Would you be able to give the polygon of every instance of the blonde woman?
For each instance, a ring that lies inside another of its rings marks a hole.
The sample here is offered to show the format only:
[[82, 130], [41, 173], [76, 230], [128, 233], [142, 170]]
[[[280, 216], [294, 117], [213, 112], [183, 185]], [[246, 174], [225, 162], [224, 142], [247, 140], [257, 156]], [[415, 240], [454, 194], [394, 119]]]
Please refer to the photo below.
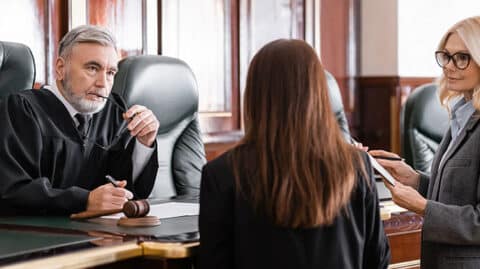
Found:
[[[480, 268], [480, 99], [480, 17], [471, 17], [457, 23], [445, 33], [435, 54], [437, 62], [443, 69], [443, 74], [439, 81], [439, 94], [441, 102], [451, 113], [451, 126], [444, 136], [432, 164], [432, 175], [426, 175], [419, 173], [403, 162], [379, 160], [382, 165], [391, 171], [398, 181], [394, 188], [386, 184], [390, 189], [396, 203], [423, 216], [421, 268]], [[395, 154], [383, 151], [370, 151], [371, 155], [395, 156]]]

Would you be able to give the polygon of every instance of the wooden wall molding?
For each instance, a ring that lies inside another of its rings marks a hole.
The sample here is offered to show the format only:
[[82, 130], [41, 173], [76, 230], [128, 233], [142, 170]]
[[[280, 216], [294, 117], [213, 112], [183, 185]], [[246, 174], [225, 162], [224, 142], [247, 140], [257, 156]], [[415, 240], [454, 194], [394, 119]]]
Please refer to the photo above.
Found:
[[434, 81], [434, 77], [410, 77], [388, 76], [367, 76], [357, 78], [358, 87], [357, 104], [355, 112], [358, 115], [356, 125], [358, 129], [358, 138], [366, 145], [373, 149], [383, 149], [395, 152], [400, 154], [400, 125], [401, 109], [408, 95], [418, 86]]

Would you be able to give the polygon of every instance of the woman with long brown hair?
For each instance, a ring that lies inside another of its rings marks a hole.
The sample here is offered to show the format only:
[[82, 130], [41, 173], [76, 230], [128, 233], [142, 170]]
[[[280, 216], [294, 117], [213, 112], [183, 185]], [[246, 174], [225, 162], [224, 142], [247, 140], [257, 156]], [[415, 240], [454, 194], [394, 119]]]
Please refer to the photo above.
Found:
[[379, 215], [378, 202], [370, 165], [364, 153], [345, 142], [331, 109], [323, 67], [313, 49], [302, 40], [281, 40], [271, 42], [262, 48], [253, 59], [248, 72], [244, 103], [245, 136], [238, 146], [205, 166], [202, 175], [199, 224], [201, 237], [200, 268], [386, 268], [389, 260], [389, 247]]

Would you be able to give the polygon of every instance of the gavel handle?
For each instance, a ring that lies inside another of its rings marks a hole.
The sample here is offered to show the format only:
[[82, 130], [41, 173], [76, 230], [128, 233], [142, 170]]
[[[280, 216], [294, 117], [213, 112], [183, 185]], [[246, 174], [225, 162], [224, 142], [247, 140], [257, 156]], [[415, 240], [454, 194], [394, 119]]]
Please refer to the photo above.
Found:
[[103, 210], [89, 211], [85, 211], [73, 214], [70, 215], [70, 219], [77, 220], [92, 218], [101, 216], [113, 214], [122, 212], [122, 209], [112, 209], [110, 210]]

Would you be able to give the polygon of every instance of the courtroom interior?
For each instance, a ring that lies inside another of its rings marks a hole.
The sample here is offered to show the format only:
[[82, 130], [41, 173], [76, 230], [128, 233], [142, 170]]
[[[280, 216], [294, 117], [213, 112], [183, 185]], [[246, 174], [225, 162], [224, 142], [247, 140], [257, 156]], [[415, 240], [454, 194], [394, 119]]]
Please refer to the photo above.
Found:
[[[303, 91], [281, 100], [284, 84], [304, 78], [326, 91], [317, 101], [329, 105], [328, 114], [318, 112], [326, 123], [332, 114], [336, 130], [321, 130], [322, 141], [337, 143], [320, 148], [326, 159], [342, 160], [342, 178], [372, 178], [371, 192], [354, 182], [347, 192], [356, 194], [359, 188], [364, 196], [375, 195], [372, 204], [361, 200], [375, 212], [364, 216], [366, 234], [359, 235], [365, 249], [354, 261], [344, 247], [332, 246], [340, 264], [357, 262], [367, 269], [369, 250], [376, 249], [379, 260], [375, 268], [480, 268], [480, 257], [480, 142], [475, 141], [480, 99], [480, 40], [480, 8], [479, 0], [41, 0], [0, 1], [0, 187], [0, 268], [261, 268], [239, 262], [240, 256], [271, 258], [288, 267], [290, 258], [307, 256], [304, 268], [316, 268], [313, 261], [328, 254], [310, 254], [317, 248], [298, 253], [260, 240], [280, 235], [275, 211], [272, 227], [246, 214], [237, 198], [243, 194], [239, 180], [259, 165], [259, 186], [277, 188], [276, 178], [306, 166], [300, 159], [287, 169], [279, 168], [289, 148], [275, 150], [274, 142], [282, 141], [282, 128], [272, 131], [284, 113], [277, 113], [259, 125], [256, 116], [272, 114], [287, 101], [299, 108]], [[252, 225], [276, 228], [241, 254], [233, 251], [243, 246], [241, 226]], [[285, 222], [287, 232], [337, 224], [350, 219], [323, 222], [321, 213], [313, 223], [301, 218]], [[300, 56], [287, 40], [301, 40], [299, 47], [318, 56], [297, 75]], [[247, 191], [256, 210], [262, 206], [263, 199], [249, 180]], [[357, 216], [356, 196], [338, 205], [339, 210]], [[268, 58], [268, 53], [279, 53], [291, 45], [291, 63], [282, 66], [284, 55]], [[86, 94], [92, 108], [76, 98], [87, 83], [95, 86]], [[287, 110], [292, 124], [309, 123], [310, 117], [294, 117], [298, 111]], [[262, 65], [267, 58], [291, 71], [292, 76], [282, 76], [275, 65]], [[300, 139], [293, 135], [292, 149], [306, 150]], [[225, 232], [221, 229], [231, 230], [231, 237], [209, 239]], [[308, 193], [306, 185], [292, 183], [291, 187]], [[252, 144], [258, 153], [242, 158]], [[304, 176], [333, 174], [307, 170]], [[310, 199], [327, 203], [330, 188], [325, 190], [327, 197]], [[293, 190], [292, 206], [302, 204]], [[229, 215], [215, 215], [209, 210], [228, 211]], [[228, 263], [219, 255], [229, 250]], [[296, 240], [308, 236], [291, 232]], [[343, 157], [355, 151], [362, 157]], [[80, 65], [82, 59], [100, 59]], [[296, 128], [310, 134], [308, 126]], [[236, 187], [233, 197], [223, 197]], [[277, 74], [272, 80], [258, 77]], [[369, 244], [372, 235], [380, 242]], [[266, 97], [255, 88], [272, 94]], [[233, 188], [225, 182], [232, 177]], [[368, 235], [368, 225], [376, 228]], [[392, 177], [393, 185], [383, 178]], [[116, 205], [105, 205], [106, 199]]]

